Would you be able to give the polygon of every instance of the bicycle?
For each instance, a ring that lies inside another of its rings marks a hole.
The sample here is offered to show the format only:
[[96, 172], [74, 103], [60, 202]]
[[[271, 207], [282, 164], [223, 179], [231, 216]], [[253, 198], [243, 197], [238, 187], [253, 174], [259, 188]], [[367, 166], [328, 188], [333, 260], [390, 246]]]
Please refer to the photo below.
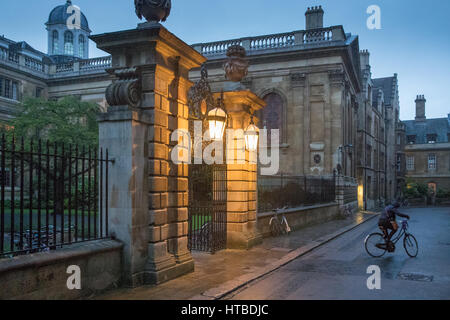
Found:
[[200, 230], [200, 238], [203, 243], [208, 243], [208, 241], [210, 241], [212, 234], [211, 230], [212, 228], [211, 222], [205, 222], [207, 223], [203, 224]]
[[389, 246], [384, 237], [383, 233], [373, 233], [367, 236], [364, 242], [366, 251], [371, 256], [377, 258], [383, 256], [387, 251], [391, 253], [395, 251], [395, 245], [403, 236], [403, 245], [405, 250], [409, 257], [413, 258], [417, 257], [418, 253], [418, 243], [416, 239], [412, 234], [408, 232], [408, 224], [407, 220], [403, 220], [401, 224], [402, 226], [400, 231], [397, 236], [393, 239], [391, 239], [391, 243], [392, 247]]
[[[281, 212], [287, 209], [287, 207], [284, 207], [280, 209], [273, 209], [272, 211], [274, 212], [274, 216], [270, 219], [269, 224], [272, 236], [276, 237], [276, 236], [288, 234], [292, 231], [291, 230], [287, 221], [286, 217]], [[281, 214], [281, 218], [280, 219], [280, 214]]]
[[345, 205], [342, 211], [341, 216], [344, 219], [346, 219], [352, 216], [353, 212], [353, 206], [349, 204], [350, 205]]

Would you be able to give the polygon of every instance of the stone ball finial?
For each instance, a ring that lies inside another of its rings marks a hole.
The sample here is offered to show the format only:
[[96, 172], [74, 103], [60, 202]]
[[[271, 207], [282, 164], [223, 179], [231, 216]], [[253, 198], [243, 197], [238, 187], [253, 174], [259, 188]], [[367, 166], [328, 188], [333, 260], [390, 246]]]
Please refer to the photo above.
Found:
[[160, 22], [160, 21], [164, 22], [169, 17], [171, 10], [171, 0], [135, 0], [135, 6], [136, 14], [141, 21], [143, 17], [149, 22]]
[[239, 45], [233, 45], [228, 48], [226, 54], [228, 58], [224, 65], [224, 69], [226, 74], [227, 79], [233, 82], [240, 82], [243, 78], [247, 76], [248, 72], [249, 63], [246, 58], [246, 53], [245, 48]]

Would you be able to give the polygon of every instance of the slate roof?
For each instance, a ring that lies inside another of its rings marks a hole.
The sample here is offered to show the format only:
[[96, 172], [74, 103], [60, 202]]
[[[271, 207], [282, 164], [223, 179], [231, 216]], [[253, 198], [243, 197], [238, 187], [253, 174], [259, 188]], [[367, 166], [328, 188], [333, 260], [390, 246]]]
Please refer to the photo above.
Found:
[[[392, 77], [388, 77], [375, 79], [372, 79], [373, 86], [374, 88], [378, 88], [382, 90], [384, 94], [384, 97], [385, 105], [391, 105], [391, 103], [394, 97], [393, 96], [394, 91], [393, 93], [394, 82], [396, 77]], [[374, 92], [375, 94], [375, 89]]]
[[427, 134], [437, 134], [437, 143], [441, 143], [450, 142], [448, 138], [450, 133], [450, 113], [448, 118], [444, 118], [428, 119], [424, 121], [418, 121], [412, 120], [406, 121], [402, 121], [405, 125], [406, 132], [406, 136], [412, 135], [416, 135], [416, 144], [427, 144]]
[[30, 54], [31, 53], [44, 59], [48, 59], [48, 55], [34, 48], [26, 42], [24, 41], [16, 42], [3, 36], [0, 36], [0, 45], [10, 50], [10, 51], [22, 53], [26, 53]]
[[36, 54], [40, 56], [44, 56], [47, 54], [45, 54], [40, 51], [35, 49], [26, 42], [24, 41], [20, 41], [22, 42], [17, 42], [13, 44], [10, 45], [9, 48], [12, 51], [20, 52], [21, 51], [28, 51]]

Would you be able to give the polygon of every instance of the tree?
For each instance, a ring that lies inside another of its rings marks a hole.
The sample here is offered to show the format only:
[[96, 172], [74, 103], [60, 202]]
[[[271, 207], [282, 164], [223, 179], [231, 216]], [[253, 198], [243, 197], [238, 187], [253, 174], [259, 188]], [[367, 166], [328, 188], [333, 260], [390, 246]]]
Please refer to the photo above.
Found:
[[[56, 101], [33, 98], [27, 98], [21, 105], [21, 111], [11, 123], [11, 125], [5, 133], [8, 141], [7, 145], [15, 139], [15, 149], [14, 158], [17, 164], [22, 158], [21, 148], [24, 148], [23, 160], [29, 168], [31, 164], [33, 169], [42, 172], [43, 185], [45, 185], [45, 179], [52, 181], [58, 186], [58, 190], [62, 190], [63, 194], [59, 196], [51, 192], [47, 192], [54, 203], [56, 213], [64, 213], [64, 197], [69, 196], [65, 187], [68, 178], [66, 173], [54, 169], [56, 164], [59, 169], [64, 162], [64, 168], [74, 168], [76, 163], [80, 162], [80, 157], [87, 158], [89, 153], [93, 158], [98, 146], [98, 126], [96, 117], [101, 108], [95, 103], [84, 102], [74, 97], [66, 97]], [[91, 162], [82, 171], [73, 172], [72, 179], [84, 179], [84, 175], [91, 170]], [[48, 154], [59, 154], [58, 158], [51, 156], [49, 164], [45, 162], [45, 156], [48, 147]], [[39, 150], [44, 155], [39, 158], [34, 154]], [[78, 158], [74, 157], [75, 146], [79, 146], [77, 154]], [[36, 184], [36, 180], [29, 183]], [[30, 156], [30, 150], [34, 155]], [[37, 186], [34, 190], [41, 187]], [[72, 156], [69, 155], [72, 150]]]
[[100, 110], [99, 104], [89, 102], [84, 102], [75, 97], [70, 96], [56, 101], [50, 101], [42, 99], [28, 98], [21, 104], [22, 112], [11, 122], [13, 130], [9, 131], [17, 137], [23, 137], [27, 140], [35, 140], [44, 139], [48, 141], [52, 144], [56, 143], [68, 145], [82, 145], [93, 148], [98, 147], [98, 126], [96, 117]]

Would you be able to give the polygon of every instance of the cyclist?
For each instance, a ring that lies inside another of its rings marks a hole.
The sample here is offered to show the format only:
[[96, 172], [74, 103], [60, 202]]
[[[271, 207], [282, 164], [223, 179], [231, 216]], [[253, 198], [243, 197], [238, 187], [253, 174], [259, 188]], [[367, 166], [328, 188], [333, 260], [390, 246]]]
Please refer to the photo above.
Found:
[[[398, 209], [400, 207], [400, 203], [398, 201], [391, 205], [387, 206], [382, 213], [379, 219], [378, 226], [382, 230], [387, 244], [390, 247], [392, 243], [390, 241], [393, 236], [398, 230], [398, 226], [396, 222], [396, 215], [405, 218], [410, 219], [410, 216], [399, 212]], [[391, 231], [388, 235], [388, 230], [389, 228]]]

